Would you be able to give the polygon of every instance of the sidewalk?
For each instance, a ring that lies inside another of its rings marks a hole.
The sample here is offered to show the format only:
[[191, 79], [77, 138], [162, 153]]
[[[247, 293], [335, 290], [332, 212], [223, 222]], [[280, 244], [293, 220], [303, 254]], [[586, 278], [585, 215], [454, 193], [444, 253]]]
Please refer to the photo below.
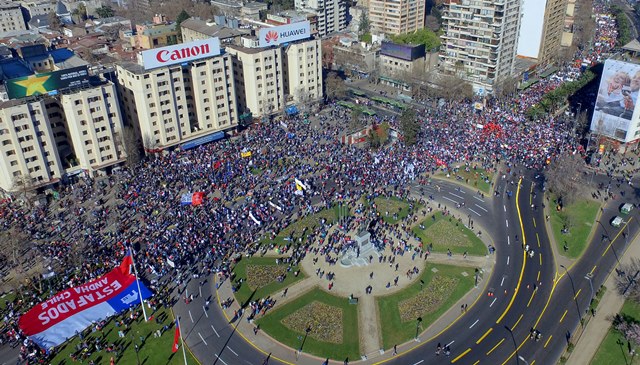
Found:
[[[581, 336], [568, 360], [567, 365], [580, 365], [589, 364], [606, 336], [611, 326], [611, 318], [620, 312], [625, 300], [625, 298], [618, 294], [615, 287], [615, 276], [610, 273], [607, 279], [603, 284], [607, 289], [597, 308], [597, 315], [590, 320], [586, 326], [585, 333]], [[640, 256], [640, 234], [638, 234], [629, 245], [629, 246], [621, 257], [621, 261], [623, 265], [629, 263], [631, 259]], [[616, 271], [612, 270], [612, 273]]]

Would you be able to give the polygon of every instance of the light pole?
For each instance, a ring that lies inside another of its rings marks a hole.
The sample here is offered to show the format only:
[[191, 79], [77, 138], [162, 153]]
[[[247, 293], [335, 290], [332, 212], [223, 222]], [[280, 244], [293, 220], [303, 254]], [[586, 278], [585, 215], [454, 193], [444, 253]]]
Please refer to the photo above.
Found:
[[573, 298], [576, 306], [579, 319], [581, 325], [584, 326], [581, 313], [579, 309], [579, 305], [577, 301], [577, 295], [575, 290], [575, 286], [572, 277], [565, 266], [564, 265], [560, 265], [560, 267], [562, 267], [566, 273], [570, 281], [572, 287], [573, 295], [574, 293]]
[[600, 220], [595, 221], [600, 225], [605, 233], [605, 235], [603, 235], [601, 241], [603, 242], [605, 239], [610, 240], [610, 237], [608, 231], [604, 225], [602, 224]]
[[585, 274], [585, 279], [587, 279], [590, 285], [591, 294], [590, 299], [589, 305], [590, 303], [590, 306], [594, 299], [594, 293], [593, 284], [591, 279], [591, 275], [590, 273], [586, 275]]
[[415, 341], [417, 342], [421, 341], [419, 339], [419, 329], [422, 321], [422, 317], [418, 317], [417, 319], [416, 330]]
[[511, 328], [510, 328], [506, 325], [503, 327], [510, 333], [513, 343], [515, 349], [516, 357], [516, 364], [519, 365], [519, 361], [521, 357], [518, 354], [518, 348]]

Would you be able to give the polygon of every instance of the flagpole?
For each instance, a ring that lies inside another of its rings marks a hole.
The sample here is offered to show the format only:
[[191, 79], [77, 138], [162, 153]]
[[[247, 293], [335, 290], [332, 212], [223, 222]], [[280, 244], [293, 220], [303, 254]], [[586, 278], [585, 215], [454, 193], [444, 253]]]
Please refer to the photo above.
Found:
[[[182, 343], [182, 349], [184, 361], [184, 364], [187, 365], [187, 359], [185, 349], [185, 344], [182, 335], [182, 330], [180, 329], [179, 331], [180, 339]], [[180, 327], [179, 322], [179, 318], [180, 317], [176, 316], [176, 320], [178, 324], [179, 329]]]
[[148, 320], [144, 306], [144, 302], [142, 296], [141, 289], [138, 277], [133, 250], [130, 246], [129, 249], [132, 259], [132, 263], [138, 291], [140, 302], [142, 309], [145, 322], [149, 321]]

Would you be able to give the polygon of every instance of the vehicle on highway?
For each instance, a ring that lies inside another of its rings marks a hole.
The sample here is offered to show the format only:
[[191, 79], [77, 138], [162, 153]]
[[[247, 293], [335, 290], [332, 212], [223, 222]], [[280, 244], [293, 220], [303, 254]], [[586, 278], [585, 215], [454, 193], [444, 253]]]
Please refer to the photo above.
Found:
[[612, 226], [617, 228], [621, 226], [624, 222], [622, 218], [618, 216], [617, 216], [612, 219], [611, 224]]
[[630, 213], [633, 210], [634, 206], [634, 205], [630, 203], [626, 203], [621, 206], [620, 211], [621, 213], [626, 215]]

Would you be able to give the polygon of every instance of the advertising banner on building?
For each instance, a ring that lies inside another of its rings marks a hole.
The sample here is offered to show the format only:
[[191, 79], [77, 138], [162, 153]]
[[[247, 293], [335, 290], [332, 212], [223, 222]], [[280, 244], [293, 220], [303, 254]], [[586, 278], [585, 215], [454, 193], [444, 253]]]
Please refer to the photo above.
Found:
[[144, 69], [150, 69], [182, 63], [208, 57], [216, 56], [221, 54], [219, 38], [215, 37], [204, 40], [201, 40], [148, 50], [141, 52]]
[[636, 109], [638, 94], [640, 90], [640, 65], [614, 60], [606, 60], [604, 67], [602, 77], [599, 88], [593, 116], [591, 123], [591, 130], [596, 133], [623, 141], [627, 140], [627, 132], [631, 120]]
[[85, 86], [89, 83], [89, 78], [87, 66], [82, 66], [62, 70], [38, 74], [7, 80], [6, 85], [7, 94], [10, 99], [14, 99], [50, 93], [62, 89], [73, 88]]
[[151, 296], [151, 293], [141, 282], [137, 283], [135, 275], [130, 272], [131, 256], [126, 256], [122, 264], [105, 275], [97, 278], [82, 285], [59, 292], [52, 296], [47, 300], [36, 305], [19, 318], [19, 327], [27, 336], [41, 347], [47, 349], [58, 346], [71, 337], [82, 331], [93, 323], [107, 318], [128, 309], [132, 306], [140, 303], [140, 297], [145, 299]]
[[261, 28], [259, 31], [259, 47], [265, 47], [272, 46], [297, 40], [309, 38], [311, 36], [310, 21], [301, 21], [303, 22], [298, 22], [275, 27], [265, 28]]

